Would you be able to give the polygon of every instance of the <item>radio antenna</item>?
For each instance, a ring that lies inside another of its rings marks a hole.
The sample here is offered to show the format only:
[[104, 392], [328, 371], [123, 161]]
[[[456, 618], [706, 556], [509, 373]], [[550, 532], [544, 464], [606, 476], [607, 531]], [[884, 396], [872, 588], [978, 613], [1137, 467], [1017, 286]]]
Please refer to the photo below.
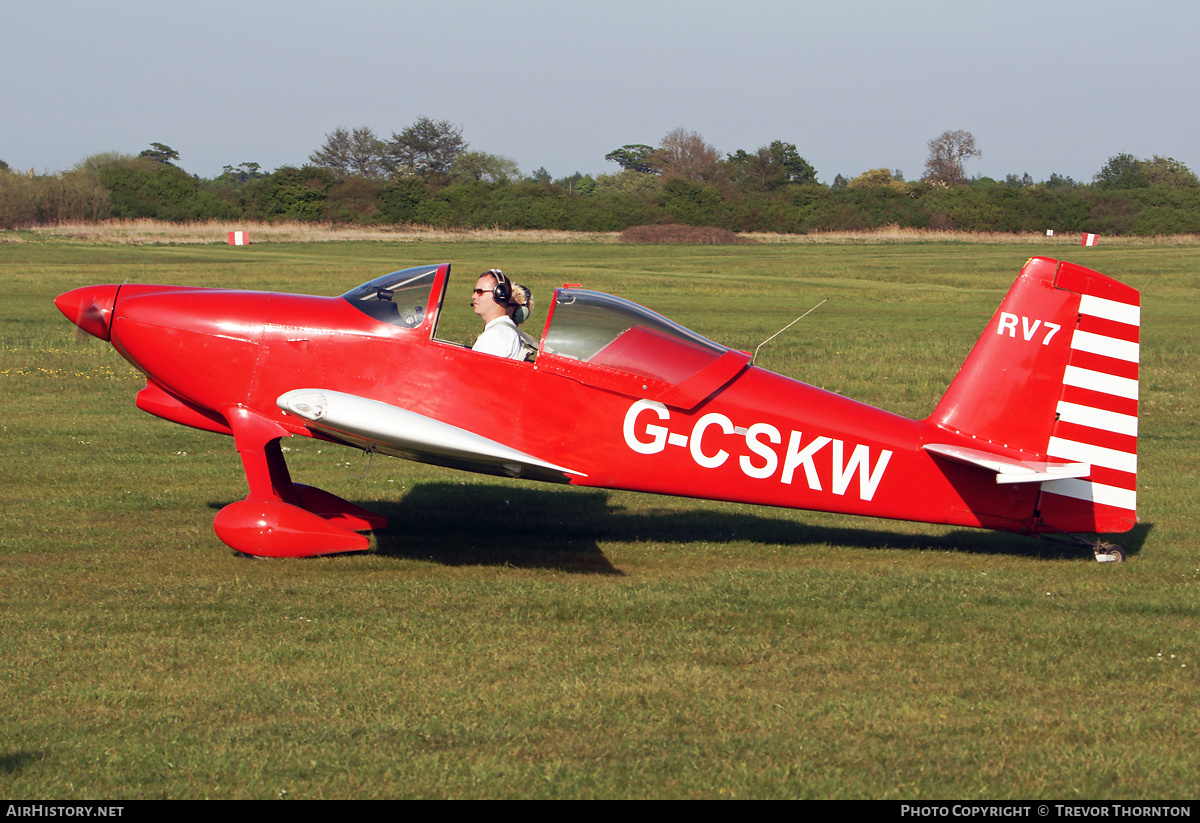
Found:
[[362, 450], [368, 456], [367, 464], [361, 475], [349, 475], [353, 479], [364, 479], [368, 476], [373, 460], [373, 456], [377, 451], [377, 443], [372, 442], [369, 448]]
[[754, 354], [751, 358], [751, 365], [755, 364], [758, 352], [762, 347], [785, 331], [797, 322], [810, 314], [826, 302], [829, 298], [826, 298], [792, 321], [773, 335], [762, 342], [755, 350]]

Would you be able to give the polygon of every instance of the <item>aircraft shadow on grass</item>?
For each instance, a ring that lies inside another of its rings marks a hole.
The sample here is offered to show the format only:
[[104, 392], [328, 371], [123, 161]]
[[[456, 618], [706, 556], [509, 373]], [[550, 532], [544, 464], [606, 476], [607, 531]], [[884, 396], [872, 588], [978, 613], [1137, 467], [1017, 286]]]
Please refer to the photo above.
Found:
[[[676, 510], [666, 498], [661, 507], [635, 512], [626, 510], [609, 491], [433, 482], [416, 485], [396, 502], [364, 501], [360, 504], [388, 518], [389, 527], [375, 533], [377, 555], [427, 560], [447, 565], [511, 566], [522, 568], [546, 568], [582, 574], [622, 575], [601, 550], [600, 542], [718, 543], [747, 542], [797, 548], [830, 545], [867, 549], [923, 550], [1055, 559], [1091, 559], [1087, 549], [1009, 533], [959, 528], [944, 534], [913, 534], [872, 527], [879, 520], [863, 519], [861, 527], [825, 526], [787, 520], [785, 511], [745, 506], [744, 511]], [[1119, 538], [1129, 556], [1138, 554], [1153, 525], [1142, 523]], [[216, 510], [226, 505], [225, 501], [208, 504]]]
[[0, 753], [0, 774], [15, 774], [21, 772], [27, 765], [46, 759], [46, 752], [41, 750], [21, 750]]

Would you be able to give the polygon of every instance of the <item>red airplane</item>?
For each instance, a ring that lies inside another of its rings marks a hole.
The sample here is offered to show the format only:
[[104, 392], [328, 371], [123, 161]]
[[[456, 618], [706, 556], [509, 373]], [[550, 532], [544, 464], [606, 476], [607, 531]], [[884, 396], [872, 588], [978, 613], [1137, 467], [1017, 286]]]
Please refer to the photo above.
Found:
[[1072, 535], [1129, 531], [1135, 524], [1139, 292], [1071, 262], [1029, 260], [931, 417], [917, 421], [898, 416], [753, 366], [750, 354], [722, 346], [630, 301], [569, 285], [556, 290], [535, 355], [526, 361], [499, 358], [435, 337], [451, 266], [422, 265], [382, 276], [336, 298], [151, 284], [80, 287], [55, 299], [59, 309], [82, 329], [110, 343], [148, 379], [136, 406], [171, 422], [233, 436], [249, 483], [248, 497], [223, 508], [213, 521], [217, 535], [234, 550], [255, 556], [298, 557], [368, 549], [365, 531], [385, 528], [386, 519], [322, 490], [292, 482], [279, 440], [303, 436], [456, 469], [545, 481], [1009, 531], [1090, 547], [1099, 561], [1124, 560], [1121, 547]]

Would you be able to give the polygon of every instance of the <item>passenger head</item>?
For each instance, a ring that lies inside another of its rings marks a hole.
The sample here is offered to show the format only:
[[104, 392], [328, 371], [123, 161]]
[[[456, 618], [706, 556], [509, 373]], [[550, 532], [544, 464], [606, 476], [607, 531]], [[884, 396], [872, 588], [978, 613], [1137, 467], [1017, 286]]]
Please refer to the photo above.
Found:
[[528, 319], [533, 308], [533, 299], [530, 290], [523, 285], [514, 283], [512, 287], [512, 294], [510, 298], [510, 313], [515, 323], [519, 325]]

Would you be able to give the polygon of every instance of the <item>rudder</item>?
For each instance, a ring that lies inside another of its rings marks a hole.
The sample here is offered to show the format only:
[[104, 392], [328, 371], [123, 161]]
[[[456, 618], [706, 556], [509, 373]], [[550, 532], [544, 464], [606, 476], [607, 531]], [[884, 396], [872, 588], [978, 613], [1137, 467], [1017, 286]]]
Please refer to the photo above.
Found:
[[927, 423], [970, 437], [979, 449], [1010, 455], [1015, 451], [1025, 460], [1085, 463], [1092, 468], [1085, 478], [1043, 481], [1031, 531], [1092, 532], [1125, 532], [1136, 523], [1136, 457], [1140, 297], [1135, 289], [1084, 267], [1045, 258], [1032, 258], [1021, 273]]
[[1140, 350], [1140, 296], [1137, 290], [1088, 269], [1064, 262], [1058, 271], [1058, 287], [1080, 293], [1079, 316], [1064, 377], [1064, 386], [1046, 453], [1053, 459], [1066, 459], [1089, 463], [1093, 469], [1087, 478], [1043, 483], [1040, 507], [1041, 519], [1051, 531], [1126, 532], [1136, 524], [1136, 493], [1139, 368]]

